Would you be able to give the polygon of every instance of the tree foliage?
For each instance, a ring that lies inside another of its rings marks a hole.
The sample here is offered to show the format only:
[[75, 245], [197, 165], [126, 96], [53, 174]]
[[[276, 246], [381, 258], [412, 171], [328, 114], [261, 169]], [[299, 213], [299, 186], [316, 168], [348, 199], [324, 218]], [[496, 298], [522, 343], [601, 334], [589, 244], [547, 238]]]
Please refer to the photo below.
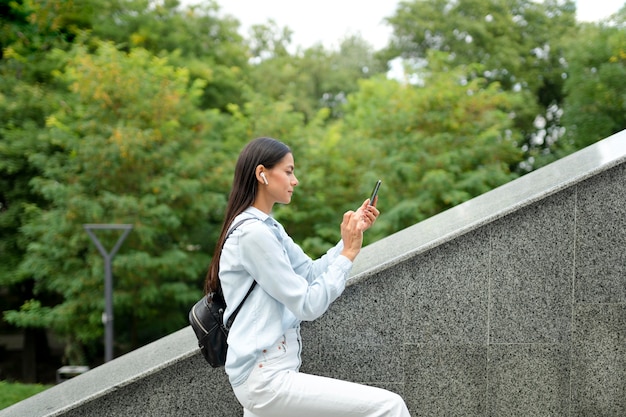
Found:
[[[207, 173], [212, 167], [210, 154], [219, 149], [219, 144], [206, 129], [221, 116], [197, 109], [203, 86], [199, 81], [190, 84], [188, 71], [167, 65], [167, 61], [156, 57], [141, 49], [132, 49], [127, 55], [108, 43], [102, 43], [93, 55], [80, 45], [66, 55], [67, 65], [59, 77], [69, 86], [73, 94], [66, 96], [66, 102], [47, 118], [47, 127], [37, 139], [47, 145], [29, 157], [40, 174], [31, 179], [32, 188], [50, 204], [46, 210], [32, 206], [28, 224], [24, 226], [24, 233], [29, 242], [26, 259], [20, 266], [22, 273], [36, 278], [36, 291], [57, 294], [62, 302], [45, 309], [35, 301], [25, 304], [20, 311], [7, 315], [8, 321], [24, 326], [44, 325], [67, 337], [71, 337], [82, 343], [89, 343], [101, 336], [100, 315], [102, 304], [102, 261], [82, 228], [85, 223], [129, 223], [135, 225], [132, 233], [115, 259], [116, 281], [115, 309], [124, 322], [133, 327], [133, 336], [142, 328], [165, 329], [185, 323], [179, 312], [198, 296], [198, 275], [208, 261], [201, 231], [208, 229], [206, 213], [218, 209], [224, 199], [210, 190]], [[101, 237], [105, 247], [111, 248], [118, 237], [105, 235]], [[49, 319], [41, 323], [37, 317], [44, 312]]]
[[201, 108], [217, 108], [224, 110], [229, 103], [241, 103], [239, 80], [248, 65], [249, 54], [241, 36], [237, 31], [238, 22], [229, 16], [221, 18], [216, 15], [219, 9], [215, 0], [206, 1], [181, 9], [181, 2], [177, 0], [154, 1], [144, 0], [88, 0], [94, 3], [93, 26], [92, 35], [99, 39], [109, 40], [127, 51], [131, 48], [141, 47], [156, 55], [168, 57], [173, 65], [186, 67], [189, 71], [192, 79], [200, 78], [206, 82], [200, 104]]
[[566, 131], [565, 140], [560, 143], [558, 157], [582, 148], [622, 130], [626, 127], [626, 32], [624, 22], [626, 22], [626, 7], [622, 12], [622, 23], [614, 26], [605, 24], [584, 24], [579, 28], [580, 34], [568, 50], [567, 60], [570, 68], [569, 75], [565, 83], [566, 97], [564, 107], [563, 125]]
[[541, 3], [533, 0], [415, 0], [401, 2], [396, 14], [388, 19], [394, 30], [393, 37], [387, 52], [386, 57], [398, 55], [410, 60], [419, 62], [427, 57], [429, 51], [441, 51], [449, 53], [453, 63], [458, 65], [481, 64], [481, 70], [472, 75], [498, 85], [505, 91], [526, 91], [531, 94], [524, 106], [516, 110], [515, 127], [522, 132], [527, 159], [532, 156], [536, 157], [548, 152], [555, 141], [538, 141], [534, 124], [537, 116], [551, 124], [559, 124], [555, 114], [562, 105], [564, 97], [564, 75], [567, 69], [564, 57], [564, 42], [572, 36], [576, 27], [574, 1], [547, 0]]
[[307, 121], [315, 118], [318, 111], [324, 108], [331, 109], [331, 118], [337, 118], [341, 116], [340, 106], [346, 101], [346, 96], [358, 90], [358, 80], [368, 78], [384, 72], [385, 68], [376, 57], [372, 48], [362, 37], [355, 35], [346, 37], [340, 43], [338, 50], [327, 51], [320, 43], [303, 51], [299, 51], [293, 56], [289, 54], [288, 47], [290, 40], [289, 32], [272, 24], [254, 26], [252, 33], [253, 37], [251, 40], [254, 64], [251, 68], [249, 82], [255, 92], [274, 99], [291, 103], [294, 110], [304, 114]]

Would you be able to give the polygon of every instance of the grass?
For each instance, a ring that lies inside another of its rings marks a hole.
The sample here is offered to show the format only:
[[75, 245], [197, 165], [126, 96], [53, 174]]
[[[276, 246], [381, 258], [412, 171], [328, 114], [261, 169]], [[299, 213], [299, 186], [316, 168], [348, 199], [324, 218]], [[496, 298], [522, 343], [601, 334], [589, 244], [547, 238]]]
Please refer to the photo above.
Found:
[[12, 383], [5, 381], [0, 381], [0, 410], [8, 407], [31, 396], [32, 396], [51, 387], [53, 385], [32, 384]]

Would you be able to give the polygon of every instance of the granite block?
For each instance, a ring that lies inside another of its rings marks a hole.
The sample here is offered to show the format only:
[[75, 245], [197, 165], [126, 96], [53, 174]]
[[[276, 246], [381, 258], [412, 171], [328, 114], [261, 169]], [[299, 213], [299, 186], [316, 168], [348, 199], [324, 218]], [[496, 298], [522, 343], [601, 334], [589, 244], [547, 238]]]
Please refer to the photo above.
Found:
[[576, 224], [577, 229], [575, 283], [575, 296], [577, 301], [592, 303], [626, 303], [626, 165], [621, 165], [588, 180], [578, 185]]
[[594, 416], [619, 417], [626, 416], [626, 304], [598, 304], [596, 305], [577, 305], [575, 309], [572, 351], [572, 417]]
[[302, 323], [302, 334], [305, 350], [311, 345], [315, 345], [321, 343], [338, 343], [342, 340], [357, 343], [364, 340], [357, 326], [349, 326], [348, 324], [353, 322], [356, 313], [356, 309], [360, 308], [360, 293], [362, 290], [357, 286], [352, 286], [346, 288], [341, 296], [331, 304], [330, 308], [320, 317], [313, 321]]
[[570, 338], [574, 249], [574, 224], [575, 190], [570, 188], [497, 221], [492, 227], [492, 246], [490, 298], [490, 343], [566, 343]]
[[405, 391], [407, 407], [413, 416], [448, 417], [461, 417], [484, 416], [486, 408], [487, 374], [487, 346], [476, 345], [408, 344], [405, 347]]
[[406, 264], [412, 279], [407, 281], [405, 290], [406, 296], [403, 319], [406, 334], [405, 343], [487, 343], [489, 255], [489, 237], [487, 231], [479, 229], [418, 256]]
[[528, 417], [567, 416], [569, 412], [569, 348], [567, 344], [505, 344], [501, 345], [490, 345], [488, 353], [489, 366], [488, 379], [488, 405], [487, 416]]
[[308, 323], [303, 323], [303, 337], [306, 343], [310, 340], [314, 343], [329, 344], [338, 344], [347, 343], [356, 345], [367, 344], [401, 344], [403, 337], [401, 317], [402, 313], [401, 301], [404, 297], [401, 280], [396, 278], [396, 274], [393, 269], [385, 274], [377, 274], [371, 277], [367, 285], [357, 285], [347, 287], [342, 296], [335, 301], [321, 319]]
[[339, 379], [348, 379], [354, 382], [375, 385], [387, 383], [393, 383], [397, 384], [403, 382], [403, 370], [405, 365], [402, 353], [402, 345], [398, 343], [393, 344], [375, 345], [346, 343], [337, 345], [329, 344], [319, 345], [303, 354], [301, 371], [308, 373]]

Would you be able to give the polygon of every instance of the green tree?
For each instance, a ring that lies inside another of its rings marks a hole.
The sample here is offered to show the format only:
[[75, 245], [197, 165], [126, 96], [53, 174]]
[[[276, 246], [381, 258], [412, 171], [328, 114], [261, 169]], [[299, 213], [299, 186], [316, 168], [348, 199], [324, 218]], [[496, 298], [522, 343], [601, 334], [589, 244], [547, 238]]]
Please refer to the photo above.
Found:
[[[211, 127], [221, 124], [218, 112], [200, 112], [196, 106], [202, 94], [202, 84], [198, 81], [191, 84], [188, 71], [168, 65], [167, 61], [153, 56], [143, 49], [133, 49], [126, 55], [110, 44], [100, 44], [94, 56], [80, 45], [67, 55], [57, 52], [69, 62], [60, 79], [72, 87], [67, 102], [47, 118], [47, 128], [38, 136], [48, 149], [36, 150], [28, 157], [40, 174], [30, 180], [34, 190], [49, 203], [49, 207], [29, 206], [29, 220], [22, 227], [29, 247], [19, 266], [20, 273], [34, 277], [36, 294], [55, 294], [59, 303], [46, 306], [39, 297], [26, 301], [19, 311], [5, 312], [5, 319], [20, 327], [48, 327], [68, 340], [67, 360], [73, 363], [84, 360], [80, 346], [93, 346], [103, 333], [100, 319], [103, 303], [102, 261], [82, 227], [86, 223], [131, 223], [135, 227], [114, 261], [115, 287], [115, 312], [124, 350], [185, 325], [183, 311], [200, 295], [199, 274], [208, 262], [204, 238], [212, 212], [219, 212], [224, 196], [211, 191], [210, 183], [213, 155], [219, 153], [219, 141]], [[101, 235], [104, 246], [110, 248], [118, 236]]]
[[[449, 53], [452, 64], [461, 65], [481, 64], [481, 71], [467, 76], [484, 79], [489, 83], [498, 83], [499, 87], [507, 91], [529, 91], [532, 99], [516, 110], [515, 126], [524, 134], [524, 141], [520, 145], [527, 153], [527, 158], [549, 152], [554, 140], [536, 141], [535, 119], [539, 117], [558, 130], [558, 114], [564, 98], [563, 75], [566, 71], [563, 43], [573, 35], [576, 26], [574, 1], [547, 0], [541, 3], [531, 0], [415, 0], [401, 2], [395, 15], [387, 19], [393, 28], [393, 36], [385, 58], [400, 56], [410, 61], [419, 62], [427, 57], [427, 51], [441, 51]], [[533, 166], [527, 162], [524, 166]]]
[[571, 43], [566, 55], [569, 68], [565, 88], [567, 95], [563, 108], [563, 125], [566, 131], [565, 136], [559, 143], [557, 157], [573, 152], [620, 131], [626, 128], [626, 10], [624, 7], [620, 14], [616, 15], [614, 25], [608, 22], [595, 24], [589, 23], [581, 25], [576, 41]]
[[371, 45], [359, 35], [350, 35], [342, 39], [337, 50], [331, 51], [329, 58], [329, 67], [325, 69], [326, 72], [319, 71], [318, 76], [321, 80], [321, 103], [332, 110], [331, 117], [336, 118], [342, 117], [341, 105], [345, 103], [348, 95], [358, 90], [360, 80], [371, 78], [386, 72], [387, 67], [376, 58], [376, 53]]
[[[42, 197], [31, 190], [30, 180], [40, 172], [30, 161], [30, 155], [47, 147], [39, 139], [41, 130], [45, 124], [45, 116], [63, 102], [62, 94], [57, 93], [60, 88], [51, 75], [60, 65], [59, 61], [49, 54], [53, 48], [67, 49], [79, 31], [90, 27], [89, 20], [69, 1], [1, 1], [0, 6], [0, 284], [4, 294], [0, 307], [1, 311], [19, 307], [23, 301], [33, 297], [34, 284], [31, 276], [19, 270], [18, 266], [30, 242], [22, 233], [22, 228], [31, 216], [33, 207], [45, 207], [47, 203]], [[45, 345], [45, 333], [40, 329], [24, 328], [23, 377], [25, 381], [36, 382], [36, 348]], [[3, 322], [0, 329], [8, 330], [7, 325]], [[80, 3], [87, 8], [89, 1], [85, 1]]]
[[239, 22], [230, 17], [218, 17], [219, 6], [212, 0], [189, 6], [183, 8], [178, 0], [153, 1], [143, 0], [93, 0], [98, 2], [97, 17], [94, 21], [93, 34], [96, 38], [113, 42], [125, 50], [135, 47], [140, 47], [160, 56], [167, 56], [172, 64], [188, 68], [192, 80], [201, 79], [206, 81], [200, 103], [202, 108], [217, 108], [224, 111], [229, 103], [242, 104], [240, 85], [241, 80], [246, 75], [249, 56], [246, 45], [237, 31]]
[[253, 56], [253, 64], [250, 70], [249, 85], [257, 92], [279, 101], [286, 101], [292, 104], [294, 110], [303, 113], [308, 121], [315, 119], [318, 111], [323, 108], [331, 109], [331, 118], [341, 117], [340, 109], [347, 96], [358, 89], [358, 80], [365, 79], [384, 72], [386, 67], [379, 62], [371, 46], [362, 37], [355, 35], [342, 39], [337, 50], [328, 50], [321, 43], [297, 52], [293, 56], [289, 52], [291, 33], [289, 29], [277, 27], [275, 23], [270, 21], [268, 25], [258, 25], [253, 28], [250, 43]]

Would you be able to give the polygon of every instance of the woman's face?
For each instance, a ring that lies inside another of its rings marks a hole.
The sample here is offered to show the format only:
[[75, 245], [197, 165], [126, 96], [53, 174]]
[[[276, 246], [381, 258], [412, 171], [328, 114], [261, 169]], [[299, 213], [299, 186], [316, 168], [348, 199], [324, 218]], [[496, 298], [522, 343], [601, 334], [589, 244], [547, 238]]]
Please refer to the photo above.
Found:
[[294, 188], [299, 183], [294, 173], [295, 168], [294, 159], [292, 153], [287, 153], [279, 163], [269, 170], [265, 170], [268, 183], [265, 188], [273, 202], [284, 204], [288, 204], [291, 200]]

